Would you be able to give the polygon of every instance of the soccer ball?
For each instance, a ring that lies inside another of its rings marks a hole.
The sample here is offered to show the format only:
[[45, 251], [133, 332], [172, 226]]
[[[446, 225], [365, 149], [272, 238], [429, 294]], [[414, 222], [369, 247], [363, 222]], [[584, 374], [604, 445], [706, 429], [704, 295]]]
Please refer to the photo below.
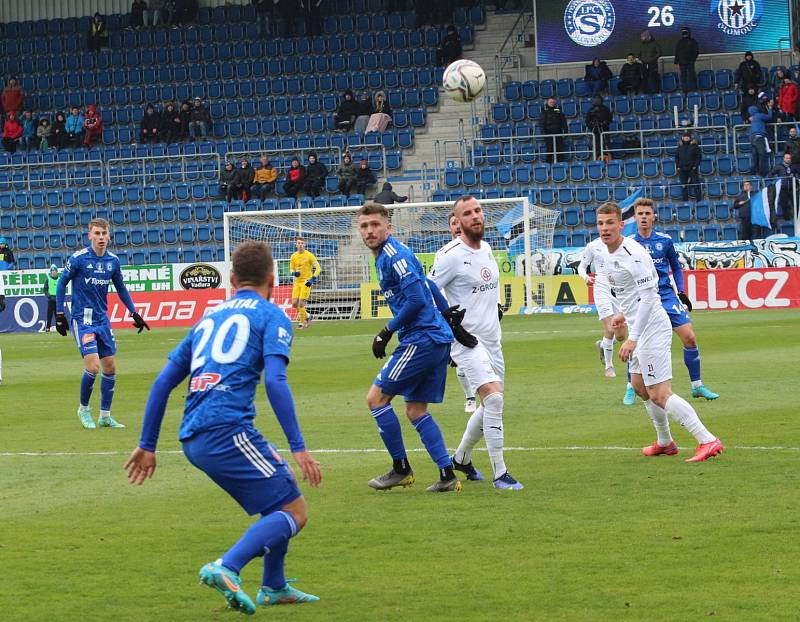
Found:
[[445, 69], [443, 76], [443, 87], [446, 93], [454, 100], [460, 102], [468, 102], [474, 100], [484, 89], [486, 82], [486, 76], [479, 64], [469, 60], [456, 60]]

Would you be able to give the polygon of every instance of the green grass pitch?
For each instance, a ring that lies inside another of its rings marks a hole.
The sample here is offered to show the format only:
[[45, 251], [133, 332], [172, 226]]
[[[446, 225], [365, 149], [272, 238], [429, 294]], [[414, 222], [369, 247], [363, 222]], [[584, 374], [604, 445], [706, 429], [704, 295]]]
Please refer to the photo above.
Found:
[[[418, 482], [409, 489], [378, 493], [365, 486], [369, 478], [387, 469], [388, 461], [363, 398], [379, 366], [369, 348], [379, 322], [317, 323], [296, 337], [289, 374], [307, 442], [322, 464], [324, 480], [321, 489], [305, 489], [310, 507], [310, 524], [291, 544], [286, 576], [299, 578], [298, 587], [322, 596], [319, 603], [259, 610], [257, 616], [274, 620], [366, 621], [695, 620], [797, 620], [800, 597], [800, 412], [797, 383], [800, 354], [800, 314], [788, 310], [694, 314], [706, 384], [723, 396], [715, 402], [692, 401], [706, 425], [726, 443], [725, 454], [707, 463], [688, 465], [694, 442], [684, 430], [673, 428], [681, 455], [647, 460], [638, 451], [655, 437], [642, 405], [623, 407], [624, 367], [617, 361], [618, 379], [604, 379], [594, 345], [600, 327], [594, 317], [508, 317], [503, 324], [507, 368], [506, 439], [508, 468], [527, 487], [522, 492], [496, 491], [487, 483], [466, 482], [462, 494], [430, 495], [423, 491], [436, 472], [407, 421], [403, 429]], [[128, 426], [126, 430], [82, 430], [75, 414], [81, 365], [72, 341], [55, 335], [0, 335], [5, 380], [0, 389], [0, 557], [4, 574], [0, 591], [0, 619], [7, 621], [187, 621], [232, 619], [218, 593], [196, 584], [200, 565], [219, 556], [251, 522], [238, 506], [180, 455], [176, 434], [182, 406], [182, 388], [175, 391], [163, 429], [156, 477], [141, 488], [128, 485], [121, 464], [138, 439], [143, 407], [153, 378], [185, 330], [162, 329], [138, 336], [132, 331], [119, 331], [118, 382], [113, 414]], [[445, 403], [432, 408], [451, 448], [458, 444], [466, 419], [460, 387], [451, 372]], [[257, 425], [281, 447], [286, 442], [259, 389]], [[689, 398], [689, 383], [676, 337], [673, 354], [675, 391]], [[244, 588], [254, 597], [261, 578], [259, 559], [243, 570]], [[489, 472], [487, 455], [479, 452], [475, 464]], [[92, 409], [97, 415], [99, 393], [96, 389]]]

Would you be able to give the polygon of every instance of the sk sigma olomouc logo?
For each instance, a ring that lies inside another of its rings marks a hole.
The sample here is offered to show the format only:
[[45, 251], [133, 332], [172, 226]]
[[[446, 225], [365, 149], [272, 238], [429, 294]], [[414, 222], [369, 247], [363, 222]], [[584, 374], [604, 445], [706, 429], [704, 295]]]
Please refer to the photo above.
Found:
[[567, 34], [577, 44], [586, 47], [594, 47], [606, 41], [611, 35], [614, 29], [616, 19], [614, 7], [609, 0], [571, 0], [567, 6], [564, 15], [564, 26]]
[[727, 35], [738, 36], [750, 33], [760, 22], [762, 15], [762, 8], [760, 0], [710, 0], [709, 10], [712, 16], [715, 12], [720, 20], [716, 27]]

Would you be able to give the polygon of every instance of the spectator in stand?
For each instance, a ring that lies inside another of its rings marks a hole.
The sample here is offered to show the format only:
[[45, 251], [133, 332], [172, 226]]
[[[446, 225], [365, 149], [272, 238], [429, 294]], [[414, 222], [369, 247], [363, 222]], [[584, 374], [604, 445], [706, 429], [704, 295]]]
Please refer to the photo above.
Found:
[[382, 191], [376, 194], [373, 201], [382, 205], [391, 205], [395, 203], [401, 203], [406, 201], [409, 197], [399, 195], [394, 192], [391, 183], [385, 182], [382, 187]]
[[88, 50], [96, 52], [104, 47], [108, 47], [109, 38], [105, 18], [98, 12], [96, 12], [90, 24], [88, 35]]
[[393, 123], [392, 111], [384, 91], [380, 90], [375, 93], [375, 100], [373, 110], [366, 128], [366, 132], [383, 132]]
[[285, 193], [291, 198], [296, 199], [298, 193], [302, 188], [305, 175], [305, 170], [297, 158], [293, 158], [291, 162], [290, 167], [286, 175], [286, 180], [284, 186]]
[[305, 171], [305, 177], [303, 185], [303, 189], [307, 195], [313, 198], [320, 196], [321, 193], [325, 186], [325, 180], [328, 173], [327, 167], [319, 161], [316, 153], [311, 152], [308, 157], [308, 164]]
[[252, 193], [253, 197], [262, 200], [266, 199], [270, 194], [274, 194], [275, 190], [275, 186], [278, 176], [278, 171], [272, 165], [269, 159], [266, 155], [261, 155], [259, 165], [255, 172], [254, 182], [252, 188]]
[[16, 152], [21, 138], [23, 134], [23, 127], [17, 118], [16, 113], [12, 111], [7, 113], [5, 122], [3, 126], [3, 137], [2, 141], [4, 147], [7, 152], [12, 153]]
[[143, 0], [133, 0], [131, 7], [129, 18], [129, 23], [130, 27], [136, 29], [144, 27], [144, 14], [148, 7], [147, 3]]
[[24, 110], [20, 121], [23, 127], [23, 133], [20, 139], [20, 145], [25, 151], [29, 151], [31, 147], [36, 147], [36, 126], [30, 110]]
[[25, 93], [20, 86], [16, 77], [10, 77], [6, 86], [3, 90], [0, 100], [2, 103], [2, 110], [6, 113], [10, 112], [21, 113], [24, 103]]
[[11, 270], [14, 268], [15, 258], [13, 253], [5, 237], [0, 237], [0, 271], [7, 270]]
[[50, 135], [51, 137], [50, 142], [52, 146], [58, 149], [64, 148], [67, 144], [66, 119], [66, 114], [62, 111], [57, 111]]
[[342, 163], [336, 171], [338, 178], [338, 190], [348, 198], [355, 187], [356, 181], [357, 170], [355, 166], [352, 162], [352, 158], [350, 154], [345, 152]]
[[163, 0], [150, 0], [148, 3], [148, 7], [144, 12], [143, 17], [145, 26], [157, 26], [161, 21], [163, 24]]
[[272, 34], [273, 11], [276, 4], [275, 0], [252, 0], [252, 4], [255, 6], [259, 32], [259, 36], [262, 38], [266, 38]]
[[604, 104], [601, 96], [598, 95], [592, 98], [592, 104], [586, 115], [585, 120], [586, 126], [593, 134], [595, 139], [594, 148], [594, 153], [595, 159], [601, 159], [603, 152], [603, 134], [609, 130], [613, 117], [610, 109]]
[[793, 164], [790, 153], [784, 153], [782, 161], [776, 164], [770, 171], [767, 177], [781, 180], [781, 186], [778, 198], [778, 206], [780, 207], [781, 217], [785, 222], [791, 222], [793, 211], [792, 207], [793, 185], [800, 176], [800, 166]]
[[780, 68], [773, 72], [770, 78], [769, 83], [775, 97], [777, 97], [777, 94], [784, 84], [785, 78], [790, 76], [784, 69]]
[[234, 190], [236, 171], [233, 162], [226, 162], [224, 167], [220, 174], [220, 181], [219, 190], [220, 198], [224, 198], [229, 204], [234, 197]]
[[463, 54], [463, 50], [462, 41], [457, 30], [454, 25], [449, 25], [437, 51], [437, 66], [446, 67], [453, 62], [462, 58]]
[[625, 95], [639, 94], [642, 88], [644, 81], [643, 64], [637, 61], [633, 54], [628, 54], [626, 62], [620, 69], [618, 87], [620, 94]]
[[81, 142], [83, 134], [84, 117], [77, 106], [73, 106], [70, 110], [70, 114], [66, 118], [66, 144], [72, 147], [77, 147]]
[[796, 165], [800, 165], [800, 136], [798, 136], [798, 131], [796, 126], [789, 127], [789, 135], [785, 144], [785, 152], [791, 155], [792, 164]]
[[608, 86], [608, 82], [613, 76], [605, 61], [601, 61], [598, 57], [594, 57], [592, 63], [585, 65], [584, 83], [588, 86], [591, 96], [595, 96], [607, 90]]
[[749, 107], [750, 125], [751, 161], [751, 174], [766, 177], [768, 173], [770, 148], [769, 147], [766, 124], [773, 120], [774, 101], [764, 92], [759, 92], [757, 103]]
[[300, 0], [300, 7], [304, 14], [306, 29], [306, 36], [320, 36], [322, 33], [322, 19], [320, 6], [323, 0]]
[[687, 131], [683, 135], [676, 151], [675, 159], [682, 190], [682, 201], [688, 201], [690, 193], [694, 200], [699, 200], [701, 195], [699, 183], [699, 166], [701, 159], [701, 151], [697, 141], [693, 140], [692, 133]]
[[176, 0], [164, 0], [162, 14], [162, 22], [166, 25], [176, 28], [179, 20], [179, 14]]
[[549, 98], [542, 110], [540, 118], [541, 135], [554, 135], [553, 138], [547, 139], [547, 143], [548, 149], [546, 158], [548, 162], [552, 163], [557, 162], [561, 159], [566, 159], [564, 138], [563, 134], [567, 133], [568, 129], [566, 117], [554, 98]]
[[660, 92], [660, 78], [658, 68], [658, 63], [662, 53], [661, 47], [649, 31], [645, 30], [640, 33], [640, 45], [637, 57], [642, 62], [643, 81], [645, 93], [652, 94]]
[[742, 96], [740, 109], [740, 113], [744, 122], [749, 124], [750, 120], [750, 107], [758, 105], [758, 92], [757, 87], [748, 84], [746, 91]]
[[366, 93], [362, 93], [358, 101], [358, 113], [354, 123], [354, 130], [356, 134], [363, 135], [366, 131], [369, 119], [373, 112], [373, 105], [371, 95], [365, 92]]
[[236, 198], [240, 198], [245, 201], [249, 200], [251, 188], [255, 177], [255, 172], [249, 161], [245, 157], [240, 161], [234, 177], [234, 191]]
[[173, 143], [178, 142], [181, 138], [183, 122], [180, 113], [173, 102], [167, 102], [165, 105], [161, 115], [161, 122], [160, 129], [161, 139], [168, 143]]
[[208, 109], [203, 105], [202, 100], [198, 97], [194, 97], [193, 104], [191, 110], [189, 126], [189, 135], [191, 140], [195, 140], [199, 135], [203, 138], [208, 136], [211, 125], [211, 118]]
[[91, 104], [87, 108], [86, 114], [84, 118], [83, 129], [84, 127], [83, 144], [85, 148], [90, 148], [93, 141], [102, 139], [103, 129], [103, 123], [101, 115], [97, 111], [95, 105]]
[[297, 0], [277, 0], [277, 8], [281, 18], [282, 24], [283, 36], [288, 37], [292, 37], [294, 32], [294, 22], [296, 18], [300, 16], [298, 9], [300, 8]]
[[146, 108], [145, 113], [140, 123], [140, 143], [144, 144], [149, 142], [154, 143], [160, 141], [161, 137], [161, 116], [155, 108], [153, 104], [148, 104]]
[[695, 67], [696, 60], [699, 55], [699, 47], [697, 41], [691, 36], [691, 32], [689, 28], [685, 26], [681, 30], [681, 37], [676, 44], [675, 49], [674, 65], [678, 68], [679, 72], [681, 88], [686, 93], [697, 90], [697, 79]]
[[181, 103], [180, 110], [181, 127], [180, 132], [180, 139], [185, 140], [189, 138], [189, 124], [191, 120], [192, 104], [187, 100]]
[[344, 92], [342, 100], [335, 116], [335, 129], [338, 131], [350, 131], [358, 114], [358, 103], [355, 101], [352, 90], [348, 89]]
[[36, 132], [39, 143], [39, 149], [42, 151], [47, 151], [50, 146], [50, 139], [52, 128], [48, 119], [46, 118], [41, 118], [37, 126]]
[[752, 183], [749, 181], [744, 181], [742, 185], [742, 192], [733, 200], [733, 208], [738, 211], [739, 225], [739, 240], [745, 240], [762, 239], [761, 227], [752, 223], [751, 216], [751, 209]]
[[355, 181], [356, 191], [358, 194], [365, 195], [368, 187], [375, 185], [377, 181], [375, 176], [369, 167], [368, 160], [362, 159], [358, 167]]
[[734, 78], [735, 86], [741, 89], [745, 94], [751, 86], [757, 90], [762, 81], [762, 72], [760, 64], [754, 58], [752, 51], [747, 51], [744, 56], [744, 60], [739, 65], [735, 73]]
[[777, 95], [778, 103], [782, 120], [788, 122], [796, 121], [798, 117], [798, 103], [800, 103], [800, 88], [790, 77], [786, 76], [784, 82]]

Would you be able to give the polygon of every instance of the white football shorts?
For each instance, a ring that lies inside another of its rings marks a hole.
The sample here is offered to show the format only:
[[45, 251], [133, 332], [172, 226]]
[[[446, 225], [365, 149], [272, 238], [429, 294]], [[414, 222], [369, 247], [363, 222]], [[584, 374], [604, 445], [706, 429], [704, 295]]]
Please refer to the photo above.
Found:
[[672, 364], [671, 353], [672, 331], [669, 321], [659, 318], [653, 327], [648, 326], [637, 345], [631, 358], [629, 370], [631, 374], [641, 374], [645, 386], [650, 386], [672, 379]]
[[611, 293], [609, 285], [595, 285], [593, 291], [594, 303], [596, 307], [600, 321], [620, 312], [620, 308], [617, 299]]
[[500, 343], [487, 343], [480, 342], [473, 348], [467, 348], [455, 340], [451, 346], [451, 357], [460, 370], [464, 371], [474, 394], [482, 386], [490, 382], [504, 382], [504, 372], [505, 368], [502, 350]]

